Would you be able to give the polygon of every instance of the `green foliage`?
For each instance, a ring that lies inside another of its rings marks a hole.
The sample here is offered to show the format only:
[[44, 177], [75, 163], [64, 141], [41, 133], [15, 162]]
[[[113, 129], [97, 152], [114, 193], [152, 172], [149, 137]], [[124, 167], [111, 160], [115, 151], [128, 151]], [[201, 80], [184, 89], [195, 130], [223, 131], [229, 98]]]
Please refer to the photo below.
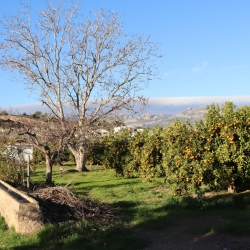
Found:
[[[55, 159], [55, 164], [58, 165], [62, 165], [62, 162], [69, 161], [73, 158], [74, 158], [72, 152], [67, 148], [65, 148], [64, 151], [59, 153]], [[52, 154], [57, 150], [56, 148], [52, 146], [51, 148], [52, 150], [51, 154]]]
[[42, 112], [38, 111], [35, 112], [35, 113], [31, 115], [33, 118], [38, 118], [42, 117]]
[[[59, 165], [64, 161], [70, 161], [74, 162], [74, 157], [71, 151], [67, 148], [57, 156], [55, 160], [55, 164], [58, 165], [59, 163]], [[35, 147], [33, 149], [33, 161], [32, 159], [33, 164], [41, 164], [45, 162], [45, 156], [43, 152]], [[51, 147], [51, 156], [56, 150], [56, 148], [52, 146]]]
[[8, 112], [5, 110], [1, 110], [0, 112], [0, 116], [7, 115], [8, 115]]
[[132, 138], [128, 133], [124, 132], [107, 137], [102, 141], [105, 145], [104, 156], [104, 163], [105, 167], [115, 169], [117, 173], [120, 173], [128, 177], [140, 177], [146, 180], [151, 180], [152, 178], [164, 175], [166, 183], [169, 184], [175, 195], [182, 195], [196, 192], [200, 198], [203, 192], [201, 187], [205, 185], [208, 190], [221, 190], [229, 187], [239, 189], [242, 184], [245, 185], [250, 175], [250, 107], [246, 107], [236, 108], [233, 103], [227, 102], [221, 107], [214, 104], [208, 106], [204, 121], [199, 121], [192, 125], [188, 122], [175, 121], [171, 125], [164, 128], [145, 129], [142, 133], [136, 133]]
[[11, 148], [9, 150], [4, 152], [0, 152], [0, 179], [6, 181], [6, 182], [10, 182], [14, 184], [19, 184], [23, 182], [24, 180], [24, 174], [27, 167], [27, 163], [15, 160], [15, 159], [13, 156]]
[[33, 147], [33, 151], [32, 160], [33, 164], [37, 164], [44, 163], [45, 161], [45, 156], [43, 152], [35, 147]]
[[180, 194], [184, 194], [189, 192], [194, 189], [198, 189], [200, 185], [202, 178], [201, 172], [197, 170], [197, 165], [199, 165], [200, 159], [200, 155], [198, 151], [197, 153], [197, 148], [199, 148], [199, 140], [197, 140], [197, 133], [195, 133], [194, 128], [188, 123], [183, 123], [179, 121], [175, 121], [172, 125], [164, 129], [163, 140], [162, 152], [163, 156], [163, 164], [166, 174], [165, 179], [168, 184], [170, 184], [171, 188], [175, 191], [175, 195]]
[[[104, 151], [104, 145], [99, 141], [95, 142], [93, 142], [88, 144], [86, 153], [85, 158], [86, 156], [86, 164], [97, 165], [97, 164], [101, 165]], [[55, 164], [57, 165], [61, 165], [63, 161], [64, 162], [71, 161], [69, 162], [75, 163], [75, 158], [73, 154], [69, 148], [65, 148], [65, 150], [58, 155], [55, 160]], [[41, 164], [45, 162], [45, 157], [44, 153], [40, 150], [34, 147], [33, 152], [33, 164]], [[51, 146], [51, 156], [56, 150], [57, 149], [53, 146]]]
[[249, 166], [250, 160], [249, 156], [250, 148], [250, 136], [249, 132], [250, 128], [250, 107], [237, 108], [232, 104], [234, 103], [226, 102], [221, 109], [218, 106], [212, 105], [208, 108], [208, 113], [205, 119], [206, 123], [205, 129], [210, 133], [210, 143], [212, 146], [210, 150], [213, 154], [213, 168], [214, 184], [219, 188], [230, 186], [238, 186], [245, 178], [249, 177]]
[[[3, 249], [112, 249], [142, 249], [146, 248], [147, 243], [133, 234], [138, 227], [146, 231], [154, 229], [166, 228], [167, 225], [170, 231], [172, 225], [176, 225], [176, 221], [182, 220], [187, 217], [195, 219], [196, 217], [205, 219], [206, 222], [211, 217], [221, 218], [225, 223], [221, 227], [216, 219], [215, 224], [208, 227], [201, 224], [198, 230], [203, 233], [212, 231], [220, 233], [243, 235], [248, 236], [250, 232], [249, 225], [250, 196], [249, 192], [227, 195], [223, 194], [208, 198], [205, 198], [200, 210], [200, 204], [197, 200], [189, 196], [176, 197], [171, 195], [167, 187], [162, 187], [163, 178], [153, 179], [152, 182], [142, 182], [137, 178], [129, 178], [118, 177], [114, 178], [113, 170], [101, 170], [99, 168], [94, 168], [88, 173], [73, 171], [76, 166], [66, 166], [70, 170], [67, 175], [59, 173], [55, 170], [53, 174], [57, 176], [55, 179], [55, 184], [66, 185], [72, 181], [72, 192], [81, 196], [88, 193], [88, 198], [92, 199], [96, 199], [118, 209], [116, 214], [121, 221], [115, 227], [83, 221], [79, 221], [76, 223], [61, 223], [57, 225], [47, 225], [40, 231], [30, 236], [23, 236], [16, 233], [13, 228], [8, 228], [3, 219], [0, 216], [0, 248]], [[32, 177], [32, 182], [42, 181], [45, 179], [39, 175], [44, 172], [44, 166], [40, 166]], [[128, 225], [135, 227], [133, 231], [128, 230]]]
[[[225, 192], [218, 194], [214, 193], [214, 196], [207, 198], [205, 196], [202, 204], [196, 199], [190, 196], [173, 196], [170, 191], [168, 186], [163, 186], [163, 178], [155, 178], [150, 182], [143, 182], [137, 178], [132, 178], [114, 177], [114, 170], [103, 170], [93, 167], [91, 171], [86, 173], [84, 172], [81, 173], [70, 171], [66, 174], [53, 173], [57, 175], [56, 182], [65, 185], [71, 182], [74, 184], [73, 192], [81, 196], [88, 193], [88, 198], [98, 200], [110, 204], [115, 208], [119, 208], [118, 212], [122, 217], [124, 225], [137, 226], [150, 229], [154, 228], [157, 229], [164, 228], [171, 222], [172, 226], [177, 219], [199, 216], [204, 217], [214, 215], [218, 217], [225, 218], [225, 220], [231, 221], [237, 226], [243, 222], [247, 226], [248, 220], [244, 219], [249, 217], [250, 203], [250, 193], [246, 192], [239, 194], [225, 194]], [[32, 176], [32, 180], [38, 177], [39, 171], [43, 171], [42, 168], [36, 171], [36, 175]], [[240, 230], [243, 235], [249, 233], [249, 228], [248, 231]], [[74, 170], [75, 166], [67, 166], [67, 169]], [[232, 214], [236, 218], [231, 218]], [[109, 241], [105, 241], [109, 246]], [[113, 239], [116, 239], [116, 235]]]
[[161, 133], [162, 129], [157, 127], [158, 128], [144, 130], [142, 133], [137, 133], [133, 136], [126, 130], [116, 134], [113, 134], [103, 139], [103, 144], [105, 145], [103, 161], [105, 168], [115, 169], [116, 173], [124, 175], [127, 177], [140, 177], [146, 180], [150, 180], [155, 177], [163, 176], [164, 172], [161, 162], [162, 157], [161, 150]]
[[[30, 115], [32, 118], [39, 119], [39, 118], [44, 119], [48, 119], [48, 114], [47, 113], [43, 113], [39, 111], [34, 112], [36, 113]], [[24, 113], [21, 115], [25, 116], [28, 114]]]
[[142, 164], [141, 159], [141, 155], [142, 149], [144, 146], [146, 142], [146, 135], [148, 132], [149, 131], [144, 131], [141, 133], [136, 132], [133, 138], [132, 137], [130, 143], [129, 147], [130, 155], [127, 167], [127, 170], [130, 176], [137, 177], [141, 176], [140, 175], [139, 171], [140, 171]]
[[103, 164], [106, 169], [115, 169], [117, 175], [121, 175], [128, 174], [126, 170], [127, 163], [129, 158], [129, 145], [131, 138], [130, 134], [127, 130], [123, 130], [116, 134], [109, 134], [111, 135], [103, 137], [104, 149], [103, 160]]
[[97, 140], [89, 141], [88, 144], [86, 153], [85, 158], [86, 156], [86, 164], [89, 165], [102, 165], [103, 159], [104, 149], [104, 145], [101, 140], [101, 139], [98, 138]]
[[[183, 195], [192, 193], [196, 193], [200, 199], [203, 193], [202, 187], [206, 187], [207, 190], [213, 191], [225, 189], [230, 187], [234, 190], [246, 186], [250, 176], [250, 107], [245, 107], [237, 108], [232, 102], [227, 102], [221, 107], [214, 104], [208, 106], [204, 121], [199, 121], [192, 125], [188, 122], [175, 121], [171, 125], [163, 128], [146, 129], [140, 133], [136, 131], [133, 137], [127, 130], [105, 136], [99, 140], [92, 140], [88, 142], [86, 154], [86, 160], [87, 164], [103, 164], [106, 169], [114, 169], [117, 175], [121, 175], [127, 177], [139, 177], [146, 181], [150, 181], [156, 177], [165, 177], [165, 181], [173, 191], [175, 195]], [[60, 159], [68, 160], [72, 157], [72, 153], [65, 153]]]
[[128, 163], [128, 171], [129, 175], [142, 177], [146, 180], [150, 180], [155, 177], [163, 176], [164, 172], [161, 162], [162, 162], [161, 143], [162, 145], [162, 128], [157, 127], [153, 129], [147, 129], [140, 133], [136, 133], [134, 137], [131, 138], [130, 147], [130, 159]]
[[193, 126], [188, 123], [175, 122], [170, 126], [164, 129], [165, 133], [163, 136], [163, 165], [166, 170], [166, 181], [170, 184], [176, 195], [195, 192], [201, 196], [201, 186], [204, 185], [211, 190], [219, 190], [224, 189], [230, 186], [233, 188], [239, 188], [240, 184], [246, 180], [249, 176], [250, 171], [249, 164], [250, 159], [249, 155], [250, 149], [250, 107], [237, 108], [229, 102], [224, 104], [222, 108], [214, 104], [207, 107], [207, 112], [204, 122], [200, 121]]

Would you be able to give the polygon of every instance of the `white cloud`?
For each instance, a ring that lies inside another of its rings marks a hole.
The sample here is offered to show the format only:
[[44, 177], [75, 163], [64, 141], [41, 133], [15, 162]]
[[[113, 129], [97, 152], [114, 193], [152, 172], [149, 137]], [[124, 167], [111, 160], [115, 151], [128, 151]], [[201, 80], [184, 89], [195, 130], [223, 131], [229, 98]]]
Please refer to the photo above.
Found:
[[149, 98], [149, 106], [148, 111], [152, 113], [165, 113], [172, 114], [180, 112], [185, 110], [190, 107], [192, 108], [210, 105], [211, 104], [213, 103], [218, 104], [222, 104], [228, 101], [230, 101], [234, 103], [238, 107], [246, 105], [250, 105], [250, 96], [201, 96], [197, 97], [159, 97]]
[[208, 62], [207, 61], [203, 61], [201, 65], [199, 66], [194, 67], [192, 68], [192, 72], [195, 73], [201, 71], [203, 69], [208, 66]]
[[204, 68], [208, 66], [208, 62], [207, 61], [203, 61], [202, 64], [202, 68]]
[[179, 70], [171, 70], [162, 75], [165, 77], [170, 77], [175, 75], [178, 71]]
[[[162, 77], [171, 77], [176, 75], [176, 73], [181, 73], [184, 78], [185, 78], [190, 76], [190, 69], [186, 70], [178, 70], [174, 69], [176, 70], [170, 70], [162, 75], [164, 76]], [[196, 73], [200, 71], [208, 66], [208, 62], [204, 60], [201, 64], [192, 68], [192, 73]]]
[[[197, 96], [193, 97], [149, 97], [149, 106], [147, 109], [147, 111], [153, 114], [160, 113], [171, 114], [175, 114], [183, 111], [189, 108], [193, 108], [198, 107], [205, 106], [209, 105], [213, 103], [218, 104], [222, 104], [228, 101], [234, 102], [235, 105], [239, 107], [246, 105], [250, 105], [250, 96]], [[2, 109], [6, 109], [7, 111], [11, 110], [15, 113], [22, 113], [26, 112], [28, 114], [32, 114], [37, 111], [40, 111], [44, 113], [49, 111], [47, 108], [39, 103], [33, 103], [31, 104], [16, 105], [11, 107], [2, 107]]]
[[199, 67], [195, 67], [191, 70], [195, 73], [201, 70], [201, 68]]
[[196, 104], [194, 105], [201, 104], [217, 103], [221, 104], [227, 101], [231, 101], [235, 103], [249, 104], [250, 106], [250, 96], [196, 96], [194, 97], [153, 97], [149, 98], [150, 102], [152, 103], [164, 105], [181, 105], [186, 104], [184, 105], [191, 104]]

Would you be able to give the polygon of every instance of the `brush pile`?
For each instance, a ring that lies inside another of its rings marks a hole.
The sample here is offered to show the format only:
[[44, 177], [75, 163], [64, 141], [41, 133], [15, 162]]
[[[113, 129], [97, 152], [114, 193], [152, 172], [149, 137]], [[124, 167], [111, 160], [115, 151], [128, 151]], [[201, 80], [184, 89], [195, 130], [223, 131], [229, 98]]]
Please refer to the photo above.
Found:
[[71, 221], [84, 220], [100, 222], [105, 224], [112, 225], [116, 221], [115, 214], [115, 209], [111, 209], [109, 206], [86, 198], [82, 199], [77, 197], [69, 190], [65, 187], [61, 186], [48, 187], [42, 187], [42, 186], [33, 191], [27, 194], [38, 201], [41, 211], [42, 211], [44, 223], [49, 223], [54, 224], [67, 221]]

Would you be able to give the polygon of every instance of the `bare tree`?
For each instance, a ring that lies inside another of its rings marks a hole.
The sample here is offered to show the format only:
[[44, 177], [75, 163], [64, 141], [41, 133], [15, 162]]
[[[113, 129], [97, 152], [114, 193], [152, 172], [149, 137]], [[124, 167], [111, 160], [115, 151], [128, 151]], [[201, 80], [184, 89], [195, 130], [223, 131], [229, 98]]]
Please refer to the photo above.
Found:
[[18, 78], [22, 77], [25, 83], [32, 89], [39, 90], [39, 99], [60, 122], [61, 129], [65, 129], [65, 122], [70, 111], [76, 117], [77, 123], [75, 129], [74, 140], [68, 140], [68, 145], [75, 157], [78, 171], [86, 170], [84, 157], [86, 142], [86, 137], [97, 122], [107, 117], [111, 119], [125, 111], [136, 112], [147, 104], [147, 99], [141, 95], [141, 91], [146, 88], [149, 81], [158, 76], [155, 61], [161, 57], [158, 50], [158, 44], [151, 41], [149, 37], [145, 38], [137, 35], [133, 36], [123, 33], [123, 23], [119, 19], [117, 13], [109, 10], [101, 10], [87, 17], [80, 15], [81, 9], [79, 3], [74, 3], [66, 10], [63, 3], [53, 5], [51, 0], [45, 10], [41, 10], [35, 24], [30, 20], [30, 7], [25, 7], [23, 12], [14, 16], [5, 16], [1, 24], [3, 42], [0, 43], [0, 66], [17, 74]]
[[[67, 143], [70, 133], [65, 133], [65, 130], [61, 132], [60, 125], [58, 128], [58, 121], [55, 121], [47, 119], [45, 120], [13, 115], [2, 115], [0, 118], [0, 124], [7, 123], [4, 127], [4, 129], [1, 125], [2, 131], [0, 131], [1, 138], [15, 137], [19, 137], [23, 140], [32, 145], [44, 153], [45, 157], [46, 165], [46, 183], [51, 185], [52, 181], [52, 167], [55, 162], [56, 158], [62, 153]], [[52, 141], [56, 149], [52, 153], [51, 146]]]

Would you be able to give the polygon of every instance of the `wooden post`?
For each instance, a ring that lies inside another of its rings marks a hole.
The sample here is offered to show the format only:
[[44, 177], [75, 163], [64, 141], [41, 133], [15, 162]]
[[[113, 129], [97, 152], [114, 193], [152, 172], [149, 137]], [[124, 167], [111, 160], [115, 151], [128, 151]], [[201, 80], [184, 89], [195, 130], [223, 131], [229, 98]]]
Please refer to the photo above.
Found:
[[29, 186], [30, 182], [29, 184], [30, 180], [30, 155], [28, 155], [28, 159], [27, 170], [27, 189], [29, 189]]

